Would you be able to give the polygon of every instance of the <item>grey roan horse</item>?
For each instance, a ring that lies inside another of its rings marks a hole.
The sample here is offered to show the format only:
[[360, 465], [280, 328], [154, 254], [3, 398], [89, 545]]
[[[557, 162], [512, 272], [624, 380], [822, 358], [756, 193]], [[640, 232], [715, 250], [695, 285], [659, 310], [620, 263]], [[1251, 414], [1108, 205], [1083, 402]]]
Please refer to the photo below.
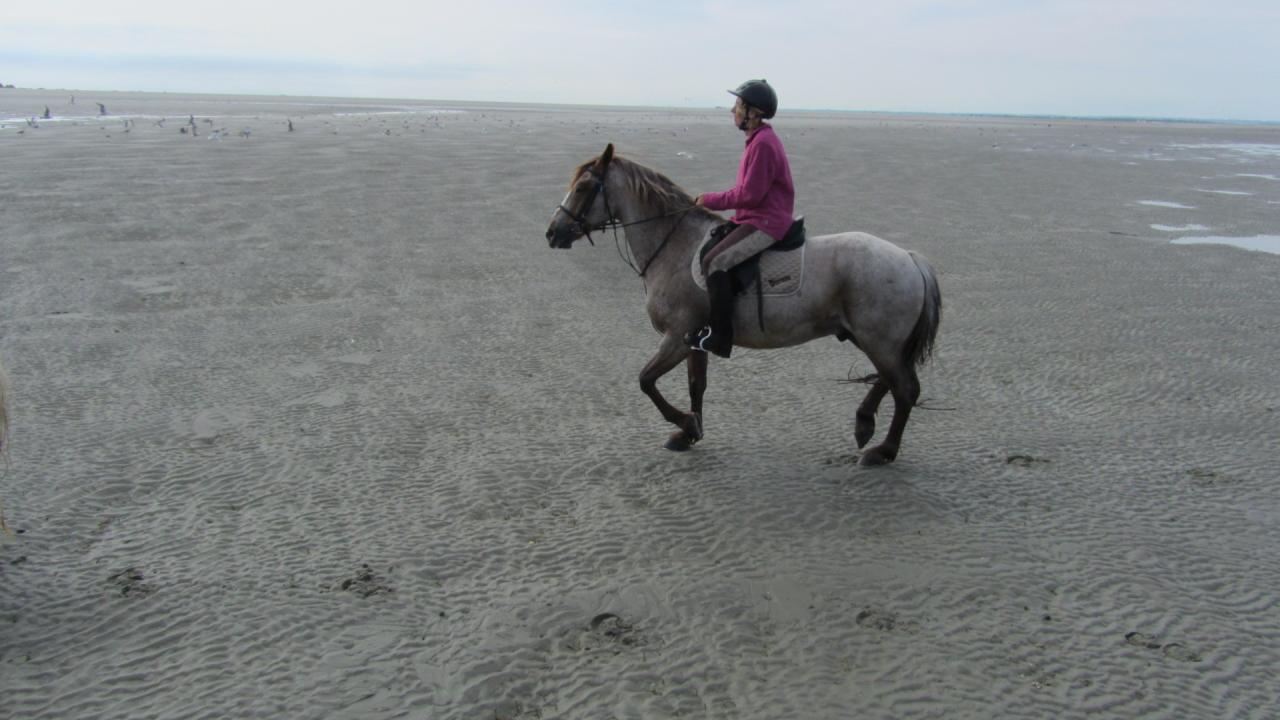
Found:
[[[941, 298], [935, 272], [926, 259], [866, 233], [849, 232], [808, 239], [803, 270], [804, 285], [797, 294], [765, 299], [763, 330], [753, 301], [738, 301], [734, 319], [734, 345], [752, 348], [781, 348], [828, 336], [850, 341], [865, 353], [878, 372], [867, 380], [872, 384], [856, 413], [855, 441], [862, 449], [874, 435], [876, 410], [886, 393], [892, 393], [896, 409], [884, 443], [862, 453], [861, 465], [879, 465], [895, 460], [911, 409], [919, 399], [920, 387], [916, 371], [931, 355], [941, 316]], [[693, 255], [711, 230], [724, 219], [692, 204], [694, 199], [662, 174], [614, 154], [611, 143], [601, 155], [575, 169], [567, 196], [555, 211], [545, 236], [552, 248], [568, 249], [584, 235], [610, 227], [623, 228], [627, 244], [645, 284], [649, 319], [662, 338], [657, 351], [641, 371], [640, 385], [666, 419], [678, 427], [665, 445], [671, 450], [686, 450], [703, 437], [702, 404], [708, 361], [707, 354], [690, 350], [681, 339], [686, 331], [706, 324], [710, 303], [691, 273]], [[678, 411], [657, 391], [656, 382], [686, 359], [692, 411]]]

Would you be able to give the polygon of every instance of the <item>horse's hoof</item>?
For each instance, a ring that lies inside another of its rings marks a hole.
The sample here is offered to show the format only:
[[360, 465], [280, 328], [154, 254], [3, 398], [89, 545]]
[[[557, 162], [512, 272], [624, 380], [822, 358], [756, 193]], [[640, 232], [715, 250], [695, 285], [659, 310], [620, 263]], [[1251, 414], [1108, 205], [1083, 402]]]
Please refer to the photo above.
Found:
[[672, 434], [666, 442], [663, 447], [668, 450], [678, 452], [682, 452], [691, 449], [694, 441], [690, 441], [681, 430]]
[[874, 435], [874, 426], [869, 427], [857, 427], [855, 430], [855, 439], [857, 448], [860, 449], [864, 448]]
[[882, 446], [873, 448], [865, 452], [860, 459], [859, 464], [865, 467], [870, 467], [886, 465], [895, 459], [896, 453], [892, 453], [884, 450]]

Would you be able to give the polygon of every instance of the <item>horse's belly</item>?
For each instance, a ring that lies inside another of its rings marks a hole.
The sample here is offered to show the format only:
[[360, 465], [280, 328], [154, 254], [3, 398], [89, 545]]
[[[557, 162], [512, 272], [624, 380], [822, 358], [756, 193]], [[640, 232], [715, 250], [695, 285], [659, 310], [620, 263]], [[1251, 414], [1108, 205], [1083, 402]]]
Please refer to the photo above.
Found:
[[803, 293], [779, 297], [765, 297], [763, 303], [764, 327], [762, 331], [757, 306], [757, 298], [754, 292], [738, 296], [734, 319], [734, 344], [742, 347], [766, 349], [795, 346], [817, 338], [832, 335], [840, 329], [838, 318], [829, 316], [814, 305], [813, 296]]

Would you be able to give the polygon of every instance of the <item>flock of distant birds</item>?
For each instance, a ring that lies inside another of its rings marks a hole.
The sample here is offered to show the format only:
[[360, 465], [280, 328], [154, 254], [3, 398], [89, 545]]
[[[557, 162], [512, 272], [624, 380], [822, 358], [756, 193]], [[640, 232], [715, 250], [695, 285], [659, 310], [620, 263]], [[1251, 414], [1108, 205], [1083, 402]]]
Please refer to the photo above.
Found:
[[[177, 128], [180, 134], [192, 137], [201, 137], [200, 124], [212, 126], [214, 121], [208, 118], [203, 118], [198, 125], [195, 115], [189, 115], [188, 120]], [[49, 106], [45, 105], [41, 116], [29, 116], [25, 121], [28, 128], [40, 128], [40, 120], [53, 120], [55, 117]], [[219, 140], [232, 134], [224, 127], [218, 128], [208, 127], [203, 136], [211, 140]], [[432, 114], [420, 126], [424, 133], [430, 125], [439, 130], [444, 127], [439, 116]], [[126, 117], [120, 118], [123, 125], [123, 133], [130, 133], [134, 126], [134, 119]], [[98, 118], [105, 118], [110, 115], [104, 103], [96, 102]], [[165, 128], [169, 118], [163, 117], [152, 122], [154, 127]], [[235, 134], [248, 139], [252, 133], [252, 128], [244, 127]], [[285, 119], [286, 131], [292, 133], [295, 129], [292, 119]], [[482, 121], [487, 117], [483, 112], [470, 118], [473, 122]], [[520, 124], [514, 120], [507, 120], [513, 130]], [[384, 128], [383, 132], [388, 136], [393, 135], [392, 128]], [[411, 130], [411, 125], [407, 121], [403, 123], [404, 130]], [[76, 98], [72, 94], [68, 103], [75, 106]], [[333, 126], [332, 131], [335, 136], [340, 131]], [[23, 134], [26, 128], [18, 129], [18, 134]], [[598, 133], [600, 129], [598, 125], [592, 132]], [[488, 131], [483, 128], [479, 131], [483, 133]], [[323, 125], [331, 125], [326, 120]], [[105, 123], [101, 129], [107, 130]], [[86, 119], [79, 116], [80, 121]]]
[[[200, 137], [199, 129], [194, 115], [189, 115], [188, 122], [179, 127], [179, 134]], [[45, 104], [42, 115], [38, 117], [32, 116], [25, 121], [29, 128], [39, 128], [39, 120], [53, 120], [53, 115], [49, 106]], [[226, 128], [210, 129], [208, 135], [209, 139], [216, 140], [229, 135]], [[124, 133], [129, 133], [134, 125], [133, 119], [123, 117]], [[96, 102], [99, 117], [105, 117], [109, 114], [104, 103]], [[250, 128], [246, 127], [240, 130], [238, 136], [245, 138], [250, 138], [252, 132]], [[161, 118], [152, 124], [157, 127], [165, 127], [167, 118]], [[294, 132], [294, 126], [291, 119], [286, 119], [287, 132]], [[214, 121], [205, 117], [202, 122], [211, 126]], [[68, 103], [74, 105], [76, 101], [73, 94]], [[21, 135], [25, 130], [18, 130]]]

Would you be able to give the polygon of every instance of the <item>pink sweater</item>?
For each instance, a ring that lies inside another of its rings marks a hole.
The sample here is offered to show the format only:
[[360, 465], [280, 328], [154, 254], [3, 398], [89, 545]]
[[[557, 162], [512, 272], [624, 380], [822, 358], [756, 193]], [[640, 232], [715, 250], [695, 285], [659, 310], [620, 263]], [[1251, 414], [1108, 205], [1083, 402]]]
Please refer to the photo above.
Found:
[[741, 224], [751, 224], [778, 241], [783, 237], [792, 224], [795, 192], [787, 158], [781, 142], [770, 125], [762, 124], [748, 136], [738, 172], [736, 187], [727, 191], [702, 194], [703, 204], [710, 210], [736, 210], [733, 220]]

